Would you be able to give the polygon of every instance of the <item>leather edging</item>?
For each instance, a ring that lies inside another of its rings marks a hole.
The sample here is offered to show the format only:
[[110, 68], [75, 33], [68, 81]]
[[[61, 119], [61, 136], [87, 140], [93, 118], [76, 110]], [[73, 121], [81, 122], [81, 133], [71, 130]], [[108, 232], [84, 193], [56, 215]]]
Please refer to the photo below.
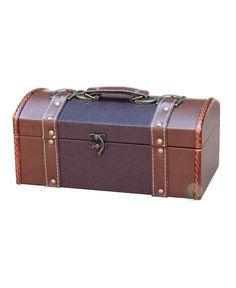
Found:
[[201, 149], [195, 149], [194, 158], [194, 185], [193, 198], [196, 200], [200, 200], [202, 196], [202, 188], [200, 182], [201, 184]]
[[201, 158], [202, 138], [202, 125], [210, 105], [212, 102], [214, 98], [209, 98], [204, 102], [199, 114], [196, 126], [195, 133], [195, 146], [194, 165], [194, 180], [195, 184], [194, 191], [194, 199], [199, 200], [200, 200], [202, 196], [201, 179]]
[[21, 163], [20, 148], [20, 144], [19, 125], [19, 117], [26, 103], [33, 94], [41, 90], [43, 90], [46, 88], [38, 88], [31, 91], [25, 95], [20, 103], [17, 108], [13, 116], [13, 123], [14, 139], [14, 143], [15, 161], [16, 184], [20, 184], [22, 183], [21, 174]]
[[72, 93], [65, 91], [63, 91], [54, 95], [54, 91], [51, 97], [51, 100], [42, 118], [42, 132], [44, 160], [45, 178], [45, 185], [51, 187], [60, 187], [60, 175], [58, 143], [58, 139], [57, 120], [66, 103], [68, 98]]
[[168, 149], [167, 128], [169, 120], [175, 107], [176, 99], [174, 98], [166, 98], [159, 102], [151, 123], [151, 134], [152, 156], [152, 195], [157, 196], [168, 197], [168, 155], [167, 151]]

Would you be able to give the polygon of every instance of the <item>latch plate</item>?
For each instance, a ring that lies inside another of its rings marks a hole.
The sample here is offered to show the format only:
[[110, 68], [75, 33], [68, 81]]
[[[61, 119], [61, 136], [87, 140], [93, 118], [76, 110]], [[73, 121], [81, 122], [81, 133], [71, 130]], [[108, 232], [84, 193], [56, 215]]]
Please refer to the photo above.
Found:
[[107, 147], [106, 141], [107, 137], [105, 134], [99, 133], [90, 133], [88, 137], [90, 143], [89, 147], [96, 150], [98, 155], [102, 155], [102, 154]]

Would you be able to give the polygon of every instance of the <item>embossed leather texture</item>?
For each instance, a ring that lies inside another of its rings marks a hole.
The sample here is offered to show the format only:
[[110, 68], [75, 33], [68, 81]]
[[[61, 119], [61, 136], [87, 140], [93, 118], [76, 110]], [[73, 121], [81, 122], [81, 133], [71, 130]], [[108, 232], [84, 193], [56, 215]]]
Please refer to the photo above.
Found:
[[148, 145], [125, 144], [109, 142], [105, 151], [101, 157], [89, 147], [89, 141], [61, 139], [59, 142], [60, 166], [61, 174], [61, 186], [66, 187], [93, 189], [138, 193], [151, 194], [151, 185], [150, 146]]
[[150, 125], [154, 113], [156, 109], [156, 105], [136, 105], [128, 101], [127, 97], [118, 94], [119, 100], [118, 102], [116, 97], [110, 96], [106, 98], [102, 98], [101, 100], [88, 103], [74, 99], [68, 101], [60, 115], [58, 121], [59, 138], [73, 139], [88, 140], [88, 135], [92, 132], [101, 132], [106, 134], [108, 143], [109, 142], [144, 144], [150, 145]]
[[[137, 105], [132, 102], [132, 97], [143, 97], [149, 100], [148, 91], [124, 87], [103, 87], [86, 89], [84, 96], [74, 93], [79, 97], [70, 99], [70, 92], [60, 90], [56, 92], [45, 89], [37, 89], [27, 94], [19, 106], [14, 116], [14, 129], [17, 183], [43, 185], [55, 187], [67, 187], [114, 191], [148, 194], [156, 196], [168, 196], [200, 199], [206, 189], [218, 166], [219, 160], [219, 130], [220, 108], [219, 102], [215, 99], [196, 99], [186, 98], [179, 106], [175, 105], [178, 101], [175, 97], [160, 98], [161, 101], [149, 104]], [[86, 93], [100, 93], [96, 101], [84, 101]], [[97, 153], [102, 146], [102, 153]]]

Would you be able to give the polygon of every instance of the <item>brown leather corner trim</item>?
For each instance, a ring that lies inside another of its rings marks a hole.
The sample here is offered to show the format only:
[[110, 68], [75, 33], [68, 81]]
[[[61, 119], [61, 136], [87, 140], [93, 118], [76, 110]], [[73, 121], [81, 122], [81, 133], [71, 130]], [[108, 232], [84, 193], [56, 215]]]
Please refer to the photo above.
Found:
[[167, 148], [168, 148], [167, 139], [167, 129], [168, 123], [175, 106], [177, 100], [173, 98], [168, 98], [161, 100], [158, 105], [151, 123], [151, 133], [152, 155], [152, 196], [168, 196], [168, 169], [167, 165], [168, 161]]
[[202, 188], [200, 182], [201, 184], [201, 149], [195, 149], [194, 160], [194, 178], [195, 176], [194, 185], [193, 198], [196, 200], [200, 200], [202, 196]]
[[209, 98], [204, 102], [199, 114], [195, 131], [195, 146], [194, 167], [194, 175], [195, 179], [194, 180], [195, 183], [194, 188], [193, 195], [196, 200], [200, 200], [202, 196], [201, 177], [201, 158], [202, 138], [202, 128], [203, 122], [209, 107], [212, 102], [213, 98]]
[[17, 184], [21, 184], [22, 183], [21, 176], [21, 166], [20, 147], [19, 127], [19, 118], [20, 114], [26, 103], [33, 94], [41, 90], [43, 90], [46, 88], [39, 88], [35, 89], [26, 94], [18, 106], [13, 116], [13, 124], [14, 138], [14, 142], [15, 160], [15, 164], [16, 178], [16, 182]]
[[51, 100], [42, 118], [42, 132], [44, 161], [45, 175], [45, 185], [51, 187], [60, 187], [60, 171], [59, 162], [58, 143], [58, 139], [57, 120], [67, 101], [67, 98], [72, 94], [69, 92], [63, 91], [52, 96]]

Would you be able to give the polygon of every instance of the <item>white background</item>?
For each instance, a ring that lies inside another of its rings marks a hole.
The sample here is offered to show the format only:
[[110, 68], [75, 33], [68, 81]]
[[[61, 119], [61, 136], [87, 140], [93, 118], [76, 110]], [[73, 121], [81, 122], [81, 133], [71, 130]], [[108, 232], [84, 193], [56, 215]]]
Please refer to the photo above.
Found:
[[[235, 1], [199, 0], [111, 1], [100, 0], [72, 1], [52, 1], [2, 0], [0, 6], [0, 81], [1, 87], [0, 144], [0, 288], [31, 287], [103, 287], [143, 287], [147, 288], [158, 287], [235, 287], [236, 242], [235, 231], [236, 210], [235, 205], [235, 112], [236, 107], [235, 90], [236, 44], [235, 39], [236, 17]], [[170, 93], [202, 98], [214, 96], [221, 101], [221, 152], [220, 167], [201, 201], [169, 198], [165, 199], [140, 195], [68, 189], [54, 189], [30, 186], [16, 186], [15, 181], [12, 128], [12, 115], [22, 97], [33, 88], [42, 87], [53, 89], [65, 87], [81, 89], [104, 85], [120, 85], [148, 89], [155, 95]]]

